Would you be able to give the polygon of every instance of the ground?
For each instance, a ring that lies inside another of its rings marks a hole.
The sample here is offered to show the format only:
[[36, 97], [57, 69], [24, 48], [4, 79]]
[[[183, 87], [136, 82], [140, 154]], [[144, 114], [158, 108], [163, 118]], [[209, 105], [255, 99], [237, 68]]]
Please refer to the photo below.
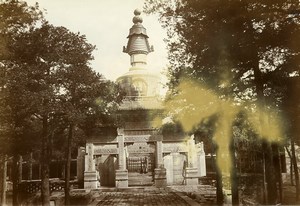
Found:
[[287, 183], [283, 185], [283, 205], [300, 205], [300, 200], [296, 200], [296, 191], [295, 186], [293, 186], [288, 183]]
[[[94, 206], [101, 205], [127, 205], [131, 206], [140, 205], [148, 206], [153, 205], [183, 205], [181, 206], [190, 205], [216, 205], [216, 200], [215, 189], [213, 186], [205, 185], [190, 186], [182, 185], [180, 186], [172, 186], [165, 188], [157, 188], [152, 186], [148, 187], [133, 187], [121, 189], [113, 188], [103, 188], [94, 190], [74, 189], [71, 192], [71, 205], [90, 205]], [[283, 201], [280, 205], [300, 205], [300, 201], [295, 199], [295, 186], [290, 185], [289, 183], [285, 183], [283, 189]], [[64, 205], [64, 195], [63, 190], [59, 192], [53, 192], [51, 196], [52, 204], [57, 206]], [[28, 199], [21, 205], [35, 205], [39, 204], [40, 198], [40, 192]], [[249, 201], [246, 205], [255, 205], [254, 201]], [[230, 200], [225, 200], [225, 204], [230, 204]], [[12, 205], [9, 197], [8, 200], [8, 205]]]
[[[70, 193], [72, 197], [71, 202], [72, 205], [90, 205], [94, 206], [107, 205], [117, 206], [122, 205], [134, 206], [171, 205], [183, 206], [194, 205], [200, 205], [196, 201], [189, 197], [185, 194], [181, 192], [173, 190], [169, 188], [161, 188], [163, 189], [152, 187], [135, 187], [131, 188], [126, 188], [122, 189], [112, 188], [103, 188], [95, 190], [88, 191], [80, 190], [74, 190]], [[63, 205], [63, 194], [56, 193], [56, 198], [52, 198], [52, 200], [55, 200], [55, 205]]]
[[130, 205], [134, 206], [143, 205], [176, 205], [185, 206], [192, 205], [187, 202], [191, 202], [197, 205], [194, 201], [189, 198], [189, 201], [185, 201], [189, 197], [173, 192], [169, 191], [165, 189], [160, 190], [156, 189], [149, 189], [147, 190], [136, 190], [120, 191], [106, 192], [102, 192], [96, 200], [95, 202], [97, 206], [100, 205], [112, 205], [116, 206], [123, 205]]

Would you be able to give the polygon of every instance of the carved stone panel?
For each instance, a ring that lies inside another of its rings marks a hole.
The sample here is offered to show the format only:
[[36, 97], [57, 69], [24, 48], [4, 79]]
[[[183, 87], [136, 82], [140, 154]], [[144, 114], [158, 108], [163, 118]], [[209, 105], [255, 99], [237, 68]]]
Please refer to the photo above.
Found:
[[95, 145], [94, 148], [94, 155], [101, 155], [114, 154], [118, 154], [118, 149], [116, 144], [110, 144], [108, 145]]
[[148, 144], [145, 142], [135, 142], [134, 144], [130, 145], [127, 146], [128, 152], [129, 153], [153, 153], [155, 152], [155, 148], [154, 144]]
[[170, 153], [183, 152], [187, 152], [188, 150], [186, 145], [185, 142], [174, 142], [172, 143], [163, 143], [163, 153]]
[[160, 135], [133, 135], [131, 136], [125, 136], [124, 138], [124, 142], [149, 142], [160, 141], [162, 140], [162, 136]]

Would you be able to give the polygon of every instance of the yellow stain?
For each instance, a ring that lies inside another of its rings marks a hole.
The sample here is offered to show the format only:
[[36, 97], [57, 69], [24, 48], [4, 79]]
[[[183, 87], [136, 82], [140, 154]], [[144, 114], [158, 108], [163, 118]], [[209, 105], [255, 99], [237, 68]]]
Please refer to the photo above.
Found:
[[[271, 142], [280, 142], [283, 136], [282, 134], [281, 119], [276, 110], [267, 109], [256, 104], [252, 112], [246, 109], [246, 105], [238, 106], [231, 100], [222, 100], [211, 90], [200, 84], [187, 79], [181, 81], [178, 87], [178, 93], [164, 104], [166, 112], [174, 116], [176, 120], [181, 123], [185, 132], [191, 132], [193, 128], [206, 118], [216, 114], [218, 115], [218, 119], [215, 132], [212, 140], [218, 145], [217, 160], [217, 164], [221, 172], [223, 177], [228, 176], [232, 166], [232, 160], [230, 154], [230, 148], [229, 148], [232, 136], [232, 125], [238, 113], [242, 111], [246, 112], [249, 120], [254, 130], [255, 130], [259, 137], [263, 138]], [[224, 178], [223, 181], [229, 181], [229, 178]], [[229, 83], [228, 82], [224, 82], [225, 86]], [[224, 182], [225, 184], [230, 183], [228, 182]], [[189, 151], [193, 154], [196, 153]]]

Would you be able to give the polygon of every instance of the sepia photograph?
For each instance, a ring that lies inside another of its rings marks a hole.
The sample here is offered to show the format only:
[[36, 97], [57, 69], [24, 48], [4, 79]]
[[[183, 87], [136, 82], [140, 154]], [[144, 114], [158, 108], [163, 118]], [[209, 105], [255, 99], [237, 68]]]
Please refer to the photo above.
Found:
[[0, 205], [11, 206], [115, 205], [141, 206], [168, 205], [300, 205], [300, 187], [299, 182], [300, 158], [300, 0], [76, 0], [0, 0]]

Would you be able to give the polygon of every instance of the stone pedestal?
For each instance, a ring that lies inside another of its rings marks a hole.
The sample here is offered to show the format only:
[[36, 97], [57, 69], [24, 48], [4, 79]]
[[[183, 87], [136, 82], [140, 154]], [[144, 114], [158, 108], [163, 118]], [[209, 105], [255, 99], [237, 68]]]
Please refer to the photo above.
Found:
[[96, 189], [98, 185], [97, 174], [97, 172], [95, 171], [85, 171], [84, 174], [84, 189]]
[[116, 179], [116, 184], [115, 184], [117, 188], [124, 188], [128, 187], [128, 170], [116, 170], [116, 174], [115, 181]]
[[197, 168], [193, 168], [187, 167], [185, 170], [185, 184], [188, 185], [197, 185], [198, 183], [198, 170]]
[[166, 169], [164, 168], [155, 168], [154, 172], [154, 176], [155, 186], [158, 187], [166, 187], [167, 185]]

